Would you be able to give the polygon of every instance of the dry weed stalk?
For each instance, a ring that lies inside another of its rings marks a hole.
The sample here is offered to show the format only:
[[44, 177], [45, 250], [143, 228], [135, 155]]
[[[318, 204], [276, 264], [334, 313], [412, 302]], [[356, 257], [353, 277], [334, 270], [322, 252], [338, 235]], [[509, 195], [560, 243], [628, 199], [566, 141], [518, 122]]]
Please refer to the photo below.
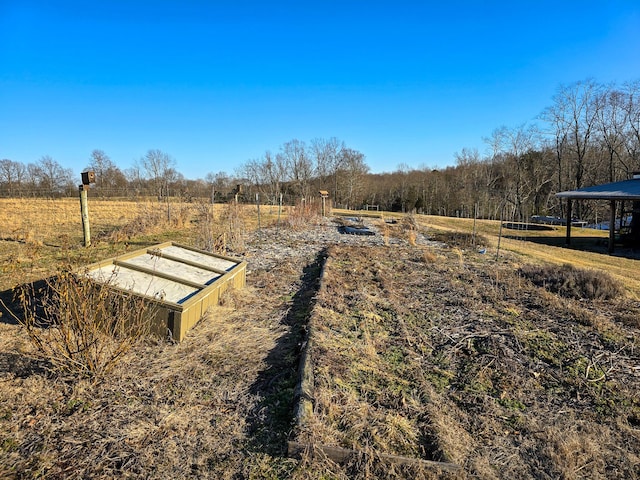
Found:
[[108, 284], [98, 284], [68, 270], [63, 270], [55, 277], [46, 281], [40, 289], [32, 285], [20, 289], [19, 298], [23, 314], [17, 317], [39, 355], [60, 372], [87, 377], [98, 378], [110, 372], [132, 347], [148, 335], [150, 323], [146, 320], [152, 309], [141, 299], [111, 289]]
[[436, 262], [438, 258], [438, 257], [433, 250], [427, 248], [423, 248], [422, 251], [422, 259], [425, 263], [432, 264]]
[[416, 246], [416, 244], [417, 232], [414, 230], [408, 230], [407, 233], [407, 240], [410, 246]]

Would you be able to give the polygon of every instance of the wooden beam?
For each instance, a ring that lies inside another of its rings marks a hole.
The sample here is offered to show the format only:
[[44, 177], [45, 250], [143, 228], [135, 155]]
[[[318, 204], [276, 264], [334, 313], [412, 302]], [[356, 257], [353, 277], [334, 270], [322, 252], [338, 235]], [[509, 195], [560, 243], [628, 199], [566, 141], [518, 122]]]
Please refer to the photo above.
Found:
[[238, 264], [243, 263], [239, 259], [232, 257], [216, 253], [209, 252], [205, 250], [190, 246], [174, 242], [167, 242], [171, 245], [185, 250], [189, 250], [195, 252], [200, 253], [213, 258], [218, 258], [222, 259]]
[[177, 277], [173, 275], [162, 272], [156, 269], [149, 268], [129, 263], [115, 259], [113, 262], [114, 265], [144, 273], [180, 284], [186, 285], [199, 290], [205, 289], [206, 285], [200, 283]]
[[[288, 455], [291, 457], [299, 457], [305, 452], [309, 452], [318, 451], [336, 463], [343, 463], [352, 457], [365, 452], [335, 446], [321, 445], [308, 445], [293, 441], [288, 441]], [[398, 465], [413, 465], [427, 467], [452, 472], [458, 472], [461, 468], [459, 465], [447, 462], [440, 462], [390, 454], [376, 452], [375, 456], [386, 462]]]
[[313, 368], [311, 357], [311, 344], [312, 340], [311, 335], [312, 331], [310, 326], [306, 343], [303, 349], [299, 363], [299, 382], [294, 392], [294, 397], [299, 401], [296, 410], [296, 420], [298, 425], [302, 426], [307, 424], [313, 418], [313, 387], [314, 383]]
[[222, 275], [228, 274], [228, 271], [205, 265], [201, 263], [186, 259], [180, 257], [165, 253], [158, 249], [148, 249], [147, 252], [148, 254], [169, 260], [181, 263], [198, 268], [216, 273]]

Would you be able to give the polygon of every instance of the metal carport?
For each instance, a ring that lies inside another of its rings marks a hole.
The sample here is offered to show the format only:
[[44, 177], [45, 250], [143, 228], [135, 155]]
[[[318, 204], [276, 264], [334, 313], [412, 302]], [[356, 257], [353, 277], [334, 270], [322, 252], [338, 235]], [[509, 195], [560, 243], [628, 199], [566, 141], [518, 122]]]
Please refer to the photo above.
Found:
[[605, 200], [610, 202], [610, 217], [609, 242], [608, 249], [610, 254], [614, 252], [616, 210], [616, 202], [621, 201], [633, 201], [634, 203], [632, 222], [631, 225], [632, 235], [638, 235], [640, 228], [640, 173], [634, 173], [632, 179], [604, 184], [587, 187], [571, 191], [558, 192], [555, 196], [567, 199], [567, 222], [566, 243], [570, 246], [572, 205], [572, 200]]

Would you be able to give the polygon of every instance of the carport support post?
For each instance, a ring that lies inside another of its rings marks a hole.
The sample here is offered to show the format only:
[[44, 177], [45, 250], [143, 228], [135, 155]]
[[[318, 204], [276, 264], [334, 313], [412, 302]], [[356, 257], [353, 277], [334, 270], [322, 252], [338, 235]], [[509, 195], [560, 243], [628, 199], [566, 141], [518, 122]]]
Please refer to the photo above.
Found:
[[616, 210], [616, 204], [615, 200], [611, 200], [610, 205], [610, 210], [609, 233], [609, 238], [608, 251], [610, 254], [614, 253], [615, 235]]
[[83, 229], [84, 239], [84, 246], [89, 247], [91, 243], [90, 236], [90, 230], [88, 210], [87, 191], [89, 187], [88, 185], [79, 185], [79, 189], [81, 209], [81, 213]]
[[567, 208], [566, 229], [566, 246], [570, 245], [571, 241], [571, 229], [572, 207], [572, 200], [569, 198], [567, 201]]

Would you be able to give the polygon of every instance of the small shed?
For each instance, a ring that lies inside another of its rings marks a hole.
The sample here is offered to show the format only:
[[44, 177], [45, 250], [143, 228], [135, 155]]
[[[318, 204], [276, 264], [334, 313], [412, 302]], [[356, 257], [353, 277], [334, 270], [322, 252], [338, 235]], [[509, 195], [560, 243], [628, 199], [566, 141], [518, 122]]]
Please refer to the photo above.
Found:
[[[566, 198], [568, 202], [567, 209], [567, 218], [571, 220], [572, 204], [572, 200], [606, 200], [610, 202], [609, 243], [608, 248], [610, 253], [614, 253], [615, 235], [616, 211], [616, 203], [619, 201], [633, 201], [632, 218], [629, 237], [634, 246], [640, 245], [640, 173], [634, 173], [632, 179], [587, 187], [571, 191], [560, 192], [555, 195], [560, 198]], [[566, 242], [569, 246], [571, 238], [571, 222], [568, 220], [567, 225]]]
[[211, 253], [206, 251], [172, 242], [168, 242], [135, 251], [88, 266], [85, 273], [93, 280], [107, 285], [111, 288], [139, 296], [154, 305], [152, 318], [150, 318], [152, 332], [162, 335], [169, 334], [175, 341], [182, 341], [188, 330], [200, 320], [210, 306], [217, 305], [221, 295], [228, 287], [241, 288], [245, 285], [246, 262], [230, 257]]

